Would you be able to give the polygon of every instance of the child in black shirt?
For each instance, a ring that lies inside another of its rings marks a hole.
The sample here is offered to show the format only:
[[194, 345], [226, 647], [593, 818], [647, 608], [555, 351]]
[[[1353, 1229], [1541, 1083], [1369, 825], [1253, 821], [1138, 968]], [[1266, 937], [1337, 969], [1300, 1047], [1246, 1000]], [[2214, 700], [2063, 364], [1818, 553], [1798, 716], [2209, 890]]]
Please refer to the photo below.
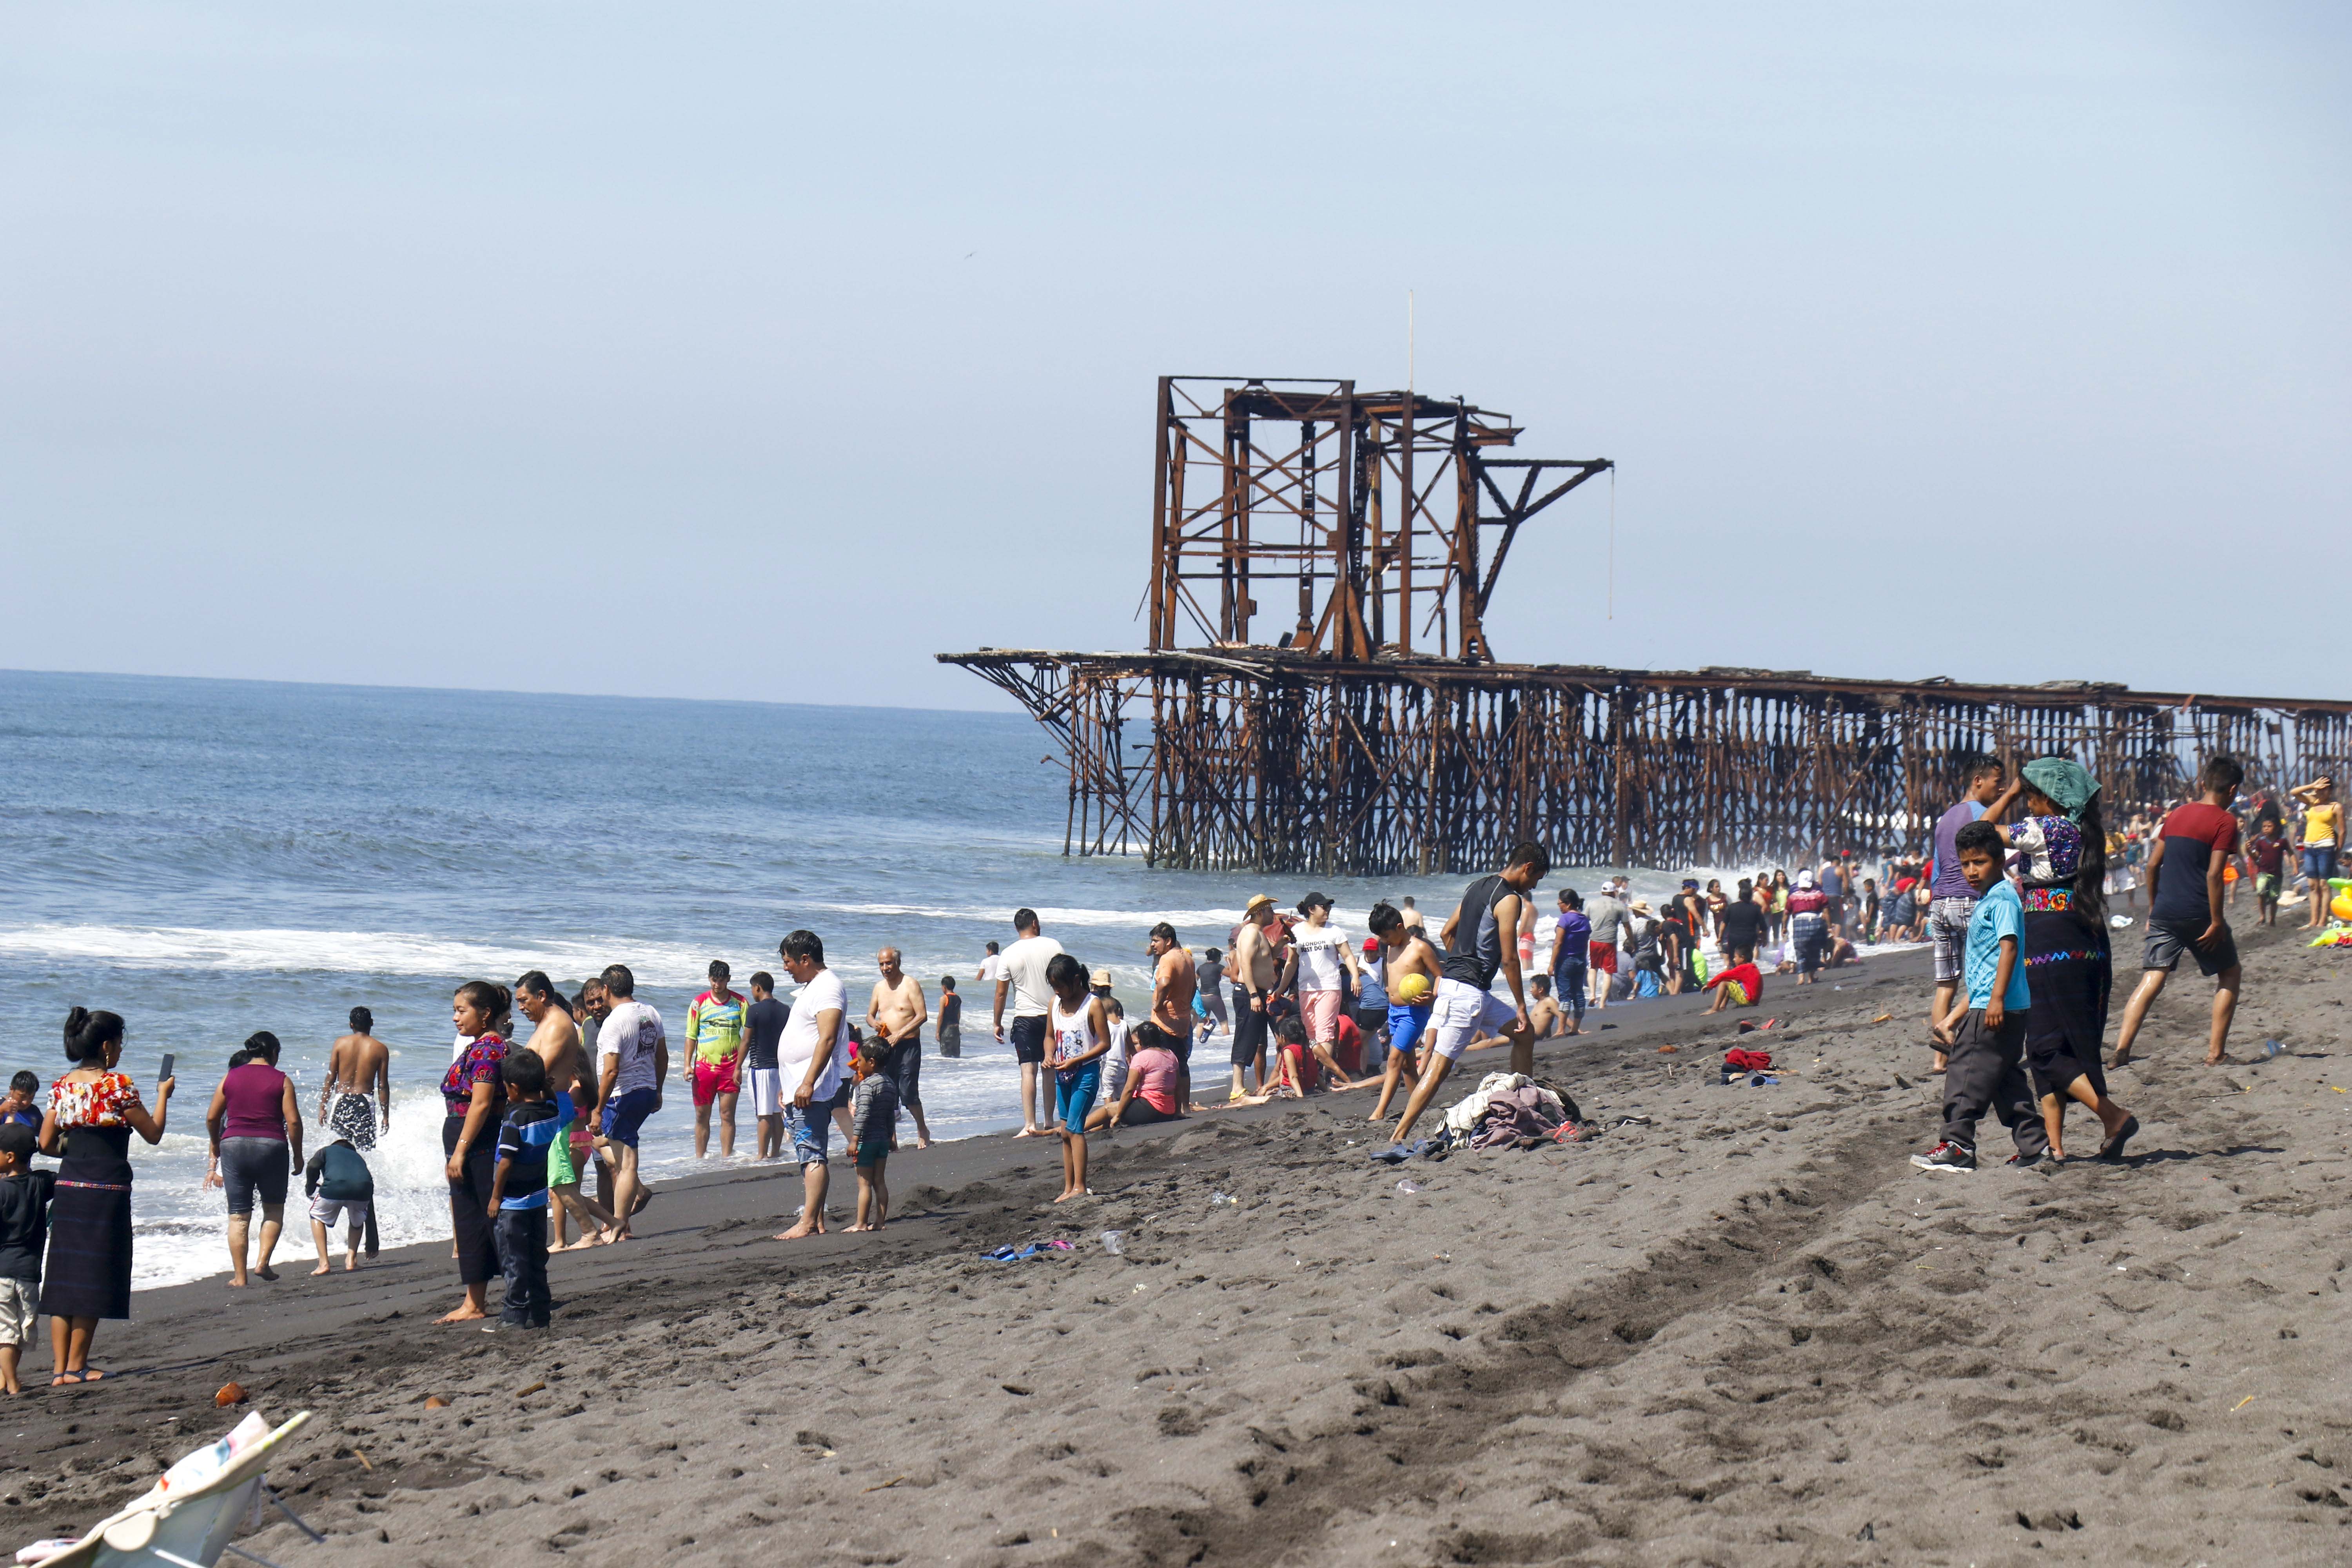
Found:
[[23, 1347], [32, 1340], [37, 1329], [40, 1276], [47, 1238], [47, 1212], [55, 1180], [53, 1172], [30, 1168], [37, 1140], [32, 1130], [12, 1121], [0, 1126], [0, 1384], [12, 1397], [21, 1392], [17, 1364]]

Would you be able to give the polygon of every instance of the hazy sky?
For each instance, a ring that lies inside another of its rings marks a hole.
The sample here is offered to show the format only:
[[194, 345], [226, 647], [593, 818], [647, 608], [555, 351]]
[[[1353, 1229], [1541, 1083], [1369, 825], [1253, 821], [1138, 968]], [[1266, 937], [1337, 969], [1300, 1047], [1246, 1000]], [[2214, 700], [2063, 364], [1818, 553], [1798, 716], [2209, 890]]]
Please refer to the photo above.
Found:
[[1512, 413], [1527, 455], [1617, 458], [1616, 619], [1604, 619], [1605, 483], [1562, 502], [1517, 547], [1489, 630], [1506, 659], [1801, 668], [1861, 676], [2119, 679], [2145, 687], [2339, 696], [2352, 447], [2352, 13], [2326, 5], [1376, 6], [1372, 5], [0, 5], [0, 667], [933, 706], [999, 705], [932, 651], [995, 646], [1136, 647], [1146, 558], [1153, 377], [1171, 370], [1403, 380], [1405, 291], [1419, 295], [1419, 385]]

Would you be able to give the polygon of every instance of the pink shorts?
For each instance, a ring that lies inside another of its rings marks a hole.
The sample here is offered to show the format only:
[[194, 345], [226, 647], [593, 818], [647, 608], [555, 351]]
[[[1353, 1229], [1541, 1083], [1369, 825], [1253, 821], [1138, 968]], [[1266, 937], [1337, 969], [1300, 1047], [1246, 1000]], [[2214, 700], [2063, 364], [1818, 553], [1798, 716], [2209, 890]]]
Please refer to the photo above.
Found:
[[1336, 1028], [1342, 995], [1340, 991], [1302, 990], [1299, 994], [1302, 1016], [1309, 1041], [1318, 1044], [1328, 1044], [1336, 1038]]
[[698, 1107], [708, 1107], [719, 1094], [739, 1094], [740, 1089], [737, 1061], [722, 1063], [697, 1062], [692, 1069], [692, 1093], [694, 1104]]

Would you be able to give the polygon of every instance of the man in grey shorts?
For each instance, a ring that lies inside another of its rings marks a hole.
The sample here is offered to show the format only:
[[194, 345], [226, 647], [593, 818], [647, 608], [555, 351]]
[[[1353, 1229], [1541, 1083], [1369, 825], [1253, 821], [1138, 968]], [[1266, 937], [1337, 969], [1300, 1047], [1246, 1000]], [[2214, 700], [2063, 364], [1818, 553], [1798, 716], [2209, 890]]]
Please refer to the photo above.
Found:
[[[1940, 817], [1933, 832], [1931, 879], [1927, 926], [1933, 945], [1936, 990], [1931, 1024], [1950, 1013], [1961, 979], [1968, 929], [1978, 896], [1959, 868], [1954, 839], [1960, 828], [1980, 818], [2003, 788], [2006, 770], [1997, 758], [1980, 757], [1970, 765], [1962, 798]], [[1934, 1072], [1944, 1072], [1948, 1054], [1938, 1047], [1934, 1053]]]

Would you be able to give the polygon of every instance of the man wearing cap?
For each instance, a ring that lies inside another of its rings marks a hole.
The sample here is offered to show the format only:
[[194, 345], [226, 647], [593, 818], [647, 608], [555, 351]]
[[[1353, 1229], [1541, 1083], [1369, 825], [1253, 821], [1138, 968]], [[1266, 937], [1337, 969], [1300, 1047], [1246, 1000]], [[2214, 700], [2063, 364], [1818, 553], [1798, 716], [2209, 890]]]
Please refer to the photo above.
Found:
[[1276, 919], [1273, 898], [1262, 893], [1250, 899], [1234, 938], [1234, 949], [1229, 964], [1236, 990], [1231, 1056], [1232, 1075], [1231, 1098], [1239, 1099], [1245, 1095], [1244, 1068], [1255, 1069], [1259, 1093], [1266, 1089], [1265, 1053], [1268, 1030], [1268, 1011], [1282, 969], [1265, 930]]
[[1193, 1042], [1193, 1000], [1199, 980], [1192, 954], [1180, 944], [1174, 927], [1164, 921], [1154, 925], [1148, 933], [1147, 952], [1155, 962], [1153, 986], [1150, 1019], [1166, 1037], [1166, 1045], [1177, 1059], [1176, 1113], [1181, 1115], [1192, 1108], [1190, 1062]]
[[1628, 916], [1627, 907], [1616, 895], [1616, 883], [1613, 879], [1604, 881], [1584, 910], [1591, 927], [1587, 959], [1591, 973], [1589, 1005], [1596, 1011], [1606, 1007], [1618, 966], [1618, 947], [1622, 927]]

